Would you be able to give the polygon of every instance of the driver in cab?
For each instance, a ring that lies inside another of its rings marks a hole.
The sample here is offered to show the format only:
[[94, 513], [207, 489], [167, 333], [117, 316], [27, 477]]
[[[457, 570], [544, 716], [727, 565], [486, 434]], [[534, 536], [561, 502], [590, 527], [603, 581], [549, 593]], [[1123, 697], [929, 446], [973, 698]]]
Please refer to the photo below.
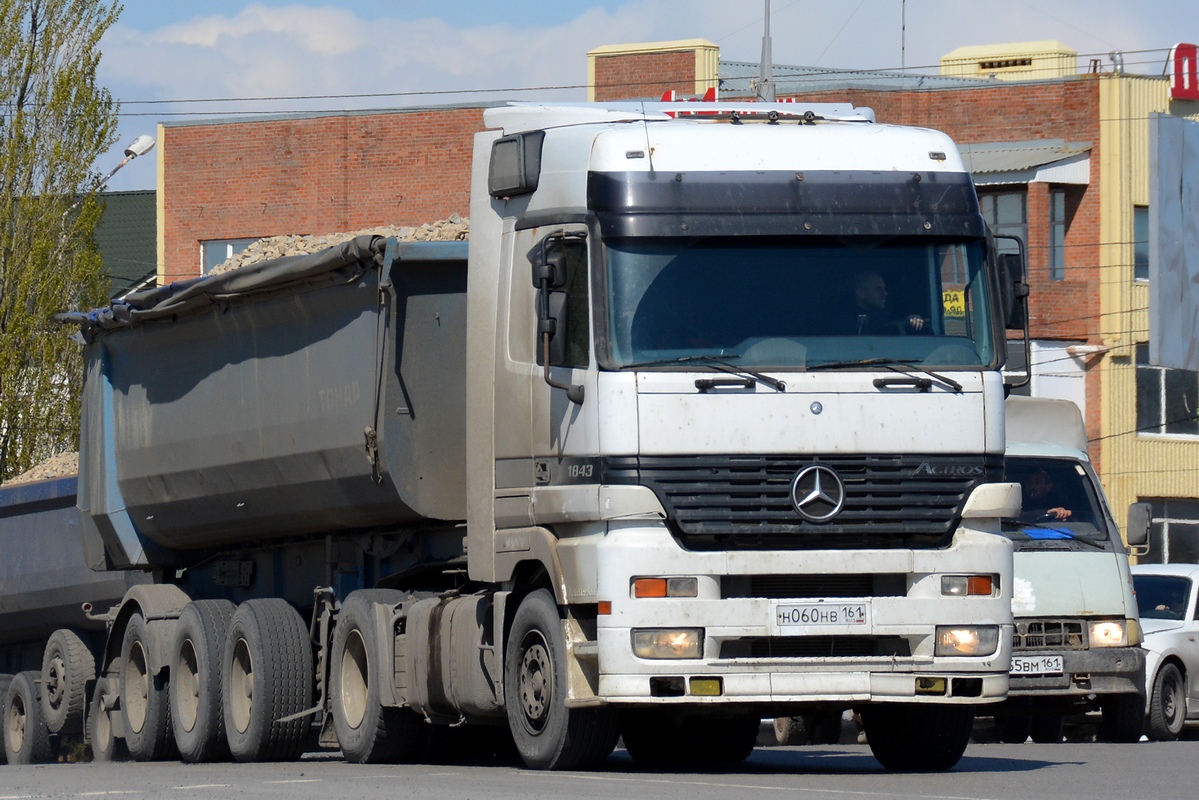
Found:
[[887, 311], [888, 292], [884, 277], [875, 270], [864, 270], [855, 274], [853, 284], [853, 293], [856, 317], [852, 321], [852, 329], [855, 335], [911, 333], [923, 331], [928, 322], [926, 318], [913, 314], [897, 317]]

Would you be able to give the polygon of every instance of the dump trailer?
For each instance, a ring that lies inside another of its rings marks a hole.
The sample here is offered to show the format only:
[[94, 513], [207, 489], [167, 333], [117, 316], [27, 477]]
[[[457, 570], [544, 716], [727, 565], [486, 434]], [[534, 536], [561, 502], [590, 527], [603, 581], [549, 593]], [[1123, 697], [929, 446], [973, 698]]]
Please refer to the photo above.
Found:
[[[268, 760], [297, 758], [314, 731], [356, 763], [419, 758], [428, 739], [475, 728], [509, 737], [529, 768], [566, 770], [601, 763], [621, 737], [640, 764], [735, 761], [750, 755], [762, 717], [859, 709], [874, 753], [890, 769], [948, 769], [964, 752], [975, 708], [1006, 697], [1011, 649], [1011, 545], [999, 523], [1018, 508], [1018, 487], [1003, 481], [1004, 286], [971, 181], [951, 140], [937, 132], [874, 124], [872, 112], [842, 104], [631, 104], [489, 108], [475, 144], [469, 243], [405, 243], [365, 236], [320, 254], [271, 261], [146, 292], [92, 313], [68, 315], [86, 342], [79, 501], [84, 548], [105, 553], [105, 567], [153, 575], [112, 606], [90, 706], [92, 750], [100, 757]], [[880, 279], [886, 296], [863, 307], [860, 285]]]
[[[90, 678], [95, 673], [95, 657], [104, 643], [105, 621], [87, 616], [92, 603], [104, 608], [120, 602], [130, 588], [150, 580], [143, 572], [95, 571], [81, 545], [79, 518], [76, 508], [76, 475], [0, 486], [0, 742], [3, 746], [0, 763], [48, 759], [59, 737], [83, 733], [83, 711]], [[69, 685], [63, 680], [68, 671], [85, 679]], [[91, 553], [102, 561], [102, 550]]]
[[[1134, 742], [1140, 739], [1145, 718], [1145, 655], [1125, 543], [1089, 458], [1085, 424], [1078, 406], [1069, 400], [1012, 396], [1006, 400], [1006, 475], [1023, 486], [1021, 514], [1004, 521], [1003, 530], [1014, 543], [1013, 609], [1015, 625], [1009, 698], [993, 709], [1000, 739], [1007, 742], [1059, 743], [1063, 737], [1063, 717], [1091, 711], [1102, 712], [1101, 736], [1109, 741]], [[1128, 528], [1128, 545], [1144, 545], [1147, 526]]]

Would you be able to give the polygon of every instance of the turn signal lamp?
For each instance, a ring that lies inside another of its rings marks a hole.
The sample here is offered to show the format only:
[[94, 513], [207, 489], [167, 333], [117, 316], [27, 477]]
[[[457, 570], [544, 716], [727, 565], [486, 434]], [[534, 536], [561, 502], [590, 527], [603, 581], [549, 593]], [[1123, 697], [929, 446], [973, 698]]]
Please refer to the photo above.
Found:
[[938, 657], [957, 656], [987, 656], [996, 652], [999, 640], [999, 626], [936, 626], [934, 655]]
[[635, 598], [697, 597], [697, 579], [693, 577], [682, 577], [664, 578], [657, 577], [653, 578], [638, 578], [633, 581], [633, 594]]
[[999, 583], [992, 575], [946, 575], [941, 577], [941, 594], [947, 596], [992, 596]]
[[686, 629], [632, 629], [632, 649], [637, 657], [645, 659], [698, 659], [702, 657], [703, 629], [690, 628]]

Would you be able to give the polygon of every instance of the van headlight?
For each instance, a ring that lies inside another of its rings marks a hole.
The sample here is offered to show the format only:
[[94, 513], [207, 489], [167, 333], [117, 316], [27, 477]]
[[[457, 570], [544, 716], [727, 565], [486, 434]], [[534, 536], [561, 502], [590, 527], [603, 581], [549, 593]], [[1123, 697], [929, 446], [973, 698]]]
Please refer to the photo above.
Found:
[[1105, 620], [1091, 622], [1089, 628], [1089, 636], [1090, 646], [1094, 648], [1109, 647], [1122, 647], [1129, 646], [1129, 640], [1130, 626], [1126, 624], [1127, 620]]

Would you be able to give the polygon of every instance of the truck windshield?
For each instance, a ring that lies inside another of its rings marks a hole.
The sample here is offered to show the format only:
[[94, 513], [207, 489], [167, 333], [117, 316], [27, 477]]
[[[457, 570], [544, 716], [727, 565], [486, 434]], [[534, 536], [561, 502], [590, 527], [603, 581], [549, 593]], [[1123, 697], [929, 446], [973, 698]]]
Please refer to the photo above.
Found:
[[1022, 492], [1022, 508], [1019, 517], [1003, 520], [1003, 530], [1015, 543], [1017, 550], [1051, 548], [1059, 549], [1073, 540], [1087, 547], [1108, 549], [1111, 544], [1105, 520], [1094, 486], [1083, 466], [1073, 459], [1008, 456], [1005, 460], [1006, 480], [1020, 483]]
[[986, 275], [981, 241], [893, 237], [693, 237], [687, 238], [618, 239], [606, 241], [607, 329], [609, 365], [616, 368], [634, 365], [668, 369], [672, 361], [702, 355], [733, 359], [738, 367], [789, 371], [840, 366], [882, 370], [889, 361], [925, 368], [974, 370], [997, 366], [994, 312]]

